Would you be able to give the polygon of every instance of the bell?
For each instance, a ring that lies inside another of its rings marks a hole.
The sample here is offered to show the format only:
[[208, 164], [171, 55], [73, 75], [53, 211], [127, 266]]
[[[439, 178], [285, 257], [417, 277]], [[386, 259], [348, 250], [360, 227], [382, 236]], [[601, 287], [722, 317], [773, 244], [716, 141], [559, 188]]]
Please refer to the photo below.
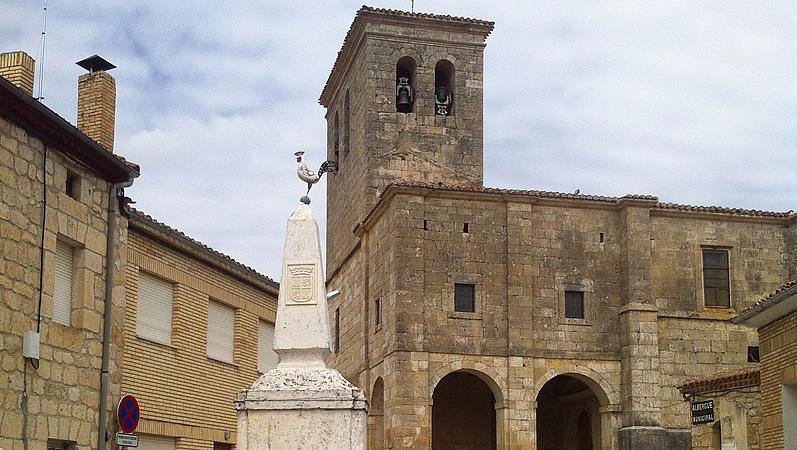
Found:
[[396, 108], [398, 112], [408, 113], [412, 111], [412, 87], [409, 85], [408, 78], [404, 77], [400, 77], [397, 84], [396, 97]]
[[447, 86], [438, 86], [435, 91], [435, 97], [436, 115], [449, 115], [450, 111], [451, 97]]

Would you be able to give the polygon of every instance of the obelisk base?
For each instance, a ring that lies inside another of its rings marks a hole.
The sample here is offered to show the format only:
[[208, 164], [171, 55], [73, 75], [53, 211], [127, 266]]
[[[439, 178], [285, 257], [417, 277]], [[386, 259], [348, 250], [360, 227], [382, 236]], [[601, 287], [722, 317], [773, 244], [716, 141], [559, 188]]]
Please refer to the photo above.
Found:
[[266, 373], [248, 390], [240, 392], [236, 397], [235, 404], [238, 415], [238, 432], [236, 446], [237, 450], [307, 449], [337, 449], [366, 450], [367, 405], [363, 394], [334, 369], [298, 368], [279, 367]]

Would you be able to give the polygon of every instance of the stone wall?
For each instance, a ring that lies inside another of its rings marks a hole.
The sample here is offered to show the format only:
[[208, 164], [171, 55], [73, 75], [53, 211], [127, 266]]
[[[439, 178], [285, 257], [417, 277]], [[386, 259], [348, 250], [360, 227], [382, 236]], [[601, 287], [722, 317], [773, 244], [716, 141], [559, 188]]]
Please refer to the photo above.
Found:
[[692, 425], [692, 450], [712, 450], [722, 447], [753, 450], [767, 449], [771, 447], [762, 446], [762, 432], [760, 410], [760, 392], [757, 387], [694, 396], [692, 402], [714, 399], [715, 418], [719, 423], [696, 425]]
[[[0, 355], [2, 359], [2, 377], [0, 387], [0, 448], [20, 450], [27, 439], [29, 449], [44, 449], [48, 439], [73, 441], [78, 449], [96, 448], [104, 302], [107, 218], [109, 184], [84, 168], [64, 158], [57, 148], [49, 148], [44, 162], [45, 146], [41, 141], [15, 125], [0, 118], [0, 240], [3, 250], [0, 256]], [[58, 240], [74, 248], [72, 307], [69, 327], [53, 322], [54, 254]], [[115, 263], [114, 320], [124, 316], [124, 250], [127, 238], [125, 221], [120, 219], [116, 245], [120, 247]], [[37, 329], [37, 314], [41, 312], [41, 339], [39, 367], [35, 369], [22, 358], [22, 336], [27, 331]], [[115, 358], [121, 358], [121, 334], [114, 332], [111, 338], [111, 363], [109, 409], [113, 407], [110, 398], [118, 398], [122, 374]], [[47, 194], [46, 223], [44, 237], [44, 271], [40, 263], [43, 187]], [[77, 179], [72, 197], [66, 194], [67, 171]], [[39, 312], [39, 283], [44, 272], [41, 308]]]
[[[357, 358], [346, 359], [345, 373], [368, 393], [378, 376], [384, 380], [386, 442], [398, 447], [425, 446], [430, 437], [430, 397], [435, 384], [434, 371], [458, 370], [469, 360], [484, 373], [501, 374], [495, 384], [510, 386], [502, 391], [502, 441], [510, 448], [527, 448], [534, 439], [535, 395], [545, 381], [558, 374], [575, 373], [592, 382], [601, 403], [601, 421], [608, 427], [602, 438], [607, 449], [618, 443], [616, 433], [621, 424], [670, 428], [678, 435], [654, 435], [683, 443], [682, 432], [689, 428], [689, 410], [676, 389], [685, 379], [747, 366], [747, 345], [756, 345], [755, 331], [728, 322], [729, 317], [783, 282], [786, 253], [784, 228], [770, 219], [738, 218], [717, 215], [708, 220], [682, 213], [678, 220], [661, 220], [656, 210], [646, 209], [633, 220], [649, 220], [651, 230], [639, 240], [648, 244], [648, 252], [640, 248], [632, 259], [627, 252], [628, 212], [598, 203], [586, 204], [564, 200], [506, 199], [496, 195], [407, 188], [378, 204], [376, 216], [361, 229], [361, 242], [343, 269], [331, 277], [330, 288], [347, 285], [353, 274], [367, 265], [368, 291], [357, 288], [344, 301], [358, 309], [344, 310], [340, 317], [346, 328], [367, 335], [369, 357], [356, 369]], [[702, 291], [702, 260], [681, 256], [680, 249], [717, 243], [697, 233], [682, 237], [664, 224], [677, 228], [715, 227], [727, 231], [723, 241], [731, 243], [732, 308], [721, 310], [701, 308], [703, 294], [691, 293], [690, 309], [660, 309], [656, 301], [685, 295], [684, 287], [668, 282], [666, 269], [697, 277]], [[476, 283], [476, 313], [453, 312], [453, 283]], [[585, 291], [585, 320], [566, 319], [563, 313], [563, 291], [572, 289]], [[650, 280], [649, 287], [636, 287], [634, 297], [647, 302], [623, 305], [630, 295], [623, 281], [629, 261], [635, 261], [637, 276]], [[381, 296], [384, 323], [376, 329], [372, 311], [364, 315], [364, 305], [372, 305], [375, 295]], [[341, 340], [341, 355], [353, 355], [363, 351], [361, 340]], [[441, 370], [434, 360], [445, 360]]]
[[761, 402], [763, 421], [763, 448], [776, 450], [784, 448], [784, 421], [781, 389], [783, 384], [787, 383], [794, 384], [797, 380], [797, 312], [793, 312], [759, 329], [761, 365]]
[[[169, 245], [131, 220], [127, 278], [127, 305], [124, 330], [126, 344], [122, 387], [125, 393], [135, 394], [141, 406], [142, 419], [138, 431], [143, 434], [176, 438], [178, 449], [213, 449], [213, 442], [236, 443], [236, 415], [233, 404], [237, 391], [247, 388], [257, 379], [258, 325], [260, 320], [275, 323], [276, 299], [274, 294]], [[138, 280], [142, 271], [174, 283], [172, 330], [171, 346], [148, 341], [136, 335], [136, 319]], [[210, 298], [235, 308], [234, 356], [232, 364], [211, 359], [207, 355], [207, 308]]]

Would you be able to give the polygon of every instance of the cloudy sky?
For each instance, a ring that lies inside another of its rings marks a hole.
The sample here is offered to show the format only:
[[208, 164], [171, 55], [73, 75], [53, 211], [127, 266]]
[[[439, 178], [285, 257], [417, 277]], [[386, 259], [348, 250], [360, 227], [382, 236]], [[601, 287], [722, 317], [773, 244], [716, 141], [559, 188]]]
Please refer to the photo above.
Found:
[[[495, 20], [497, 27], [487, 42], [485, 67], [485, 185], [610, 195], [655, 194], [663, 201], [784, 211], [797, 208], [797, 8], [792, 0], [760, 2], [741, 0], [705, 1], [509, 1], [417, 0], [415, 10]], [[265, 1], [163, 1], [49, 0], [43, 102], [69, 120], [75, 122], [76, 80], [83, 70], [73, 63], [96, 52], [114, 63], [118, 90], [116, 152], [142, 165], [142, 175], [128, 192], [136, 201], [136, 207], [272, 277], [278, 278], [285, 221], [303, 188], [294, 175], [293, 151], [306, 148], [312, 165], [317, 165], [325, 151], [324, 110], [316, 101], [360, 1], [269, 2]], [[23, 50], [38, 58], [42, 1], [0, 0], [0, 51]], [[325, 186], [316, 187], [312, 207], [323, 228]], [[371, 6], [409, 9], [409, 0], [371, 1]]]

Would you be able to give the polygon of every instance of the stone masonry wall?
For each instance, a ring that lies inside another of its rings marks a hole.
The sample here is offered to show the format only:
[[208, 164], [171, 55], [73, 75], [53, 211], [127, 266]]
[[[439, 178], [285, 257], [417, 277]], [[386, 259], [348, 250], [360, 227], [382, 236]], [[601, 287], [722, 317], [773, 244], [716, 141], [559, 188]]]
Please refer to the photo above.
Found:
[[[762, 432], [760, 410], [760, 391], [758, 387], [752, 387], [732, 391], [720, 392], [695, 396], [692, 401], [714, 400], [715, 419], [719, 422], [720, 433], [717, 433], [717, 424], [691, 425], [693, 450], [714, 450], [722, 444], [730, 448], [753, 450], [760, 450], [770, 447], [762, 447]], [[736, 443], [736, 447], [731, 446]], [[717, 442], [718, 437], [721, 441]]]
[[[233, 400], [237, 391], [247, 388], [257, 379], [258, 325], [260, 320], [275, 323], [276, 297], [163, 243], [131, 224], [127, 276], [127, 303], [125, 327], [125, 372], [122, 384], [123, 392], [135, 395], [140, 403], [142, 420], [138, 430], [143, 434], [176, 437], [178, 444], [186, 448], [213, 448], [213, 442], [235, 443], [236, 417]], [[145, 272], [174, 283], [172, 330], [171, 345], [158, 344], [136, 336], [136, 319], [139, 272]], [[235, 324], [233, 365], [207, 357], [207, 306], [210, 298], [235, 308]], [[225, 440], [225, 431], [230, 432], [229, 438]]]
[[[96, 448], [104, 302], [108, 183], [81, 167], [63, 158], [56, 148], [50, 148], [44, 164], [44, 143], [19, 127], [0, 118], [0, 240], [3, 250], [0, 256], [0, 358], [2, 362], [0, 387], [0, 448], [23, 449], [23, 440], [27, 440], [29, 449], [45, 449], [48, 438], [75, 442], [77, 449]], [[74, 263], [71, 324], [67, 326], [53, 322], [54, 253], [58, 240], [74, 247]], [[44, 239], [44, 275], [41, 308], [41, 341], [39, 367], [35, 369], [22, 358], [22, 336], [26, 331], [36, 330], [39, 296], [43, 182], [46, 187], [47, 203]], [[126, 221], [120, 220], [117, 236], [116, 282], [114, 289], [114, 321], [124, 316], [124, 279], [121, 270], [125, 259]], [[122, 374], [115, 358], [121, 358], [122, 336], [114, 331], [111, 340], [110, 398], [118, 398]], [[78, 177], [73, 198], [66, 194], [67, 171]]]
[[[634, 297], [650, 301], [623, 307], [626, 220], [621, 210], [559, 202], [505, 200], [496, 196], [435, 193], [396, 194], [363, 235], [363, 242], [350, 260], [368, 266], [368, 298], [361, 292], [348, 299], [355, 305], [372, 304], [377, 291], [383, 300], [383, 325], [376, 331], [372, 313], [340, 318], [352, 329], [362, 329], [369, 338], [369, 360], [358, 371], [347, 365], [349, 379], [371, 380], [361, 388], [368, 393], [376, 377], [383, 377], [385, 440], [398, 448], [425, 448], [431, 427], [428, 407], [434, 385], [445, 372], [477, 363], [482, 374], [517, 374], [500, 383], [493, 375], [484, 378], [508, 386], [502, 395], [503, 442], [510, 448], [527, 448], [534, 439], [535, 396], [543, 384], [556, 374], [574, 373], [590, 384], [601, 402], [601, 420], [608, 428], [602, 439], [607, 449], [615, 444], [622, 412], [635, 411], [648, 419], [628, 421], [684, 430], [689, 428], [689, 412], [676, 388], [688, 378], [746, 366], [747, 345], [756, 345], [755, 331], [728, 323], [731, 311], [696, 313], [697, 303], [688, 311], [661, 310], [655, 303], [660, 298], [677, 296], [684, 289], [668, 290], [666, 267], [701, 275], [701, 260], [671, 258], [681, 247], [713, 243], [695, 232], [682, 240], [664, 238], [673, 219], [662, 220], [651, 212], [649, 230], [640, 241], [649, 246], [636, 270], [650, 282]], [[737, 277], [734, 307], [740, 309], [782, 283], [777, 275], [741, 282], [738, 277], [756, 277], [760, 272], [782, 273], [785, 254], [783, 227], [765, 220], [745, 222], [717, 217], [713, 221], [736, 236], [733, 251], [745, 256], [745, 263], [732, 258], [731, 278]], [[453, 313], [453, 282], [476, 282], [477, 313]], [[563, 318], [563, 290], [584, 290], [586, 319], [579, 320]], [[342, 341], [342, 352], [362, 352], [356, 341]], [[682, 216], [677, 227], [696, 227], [703, 221]], [[635, 377], [639, 380], [634, 391], [623, 394], [623, 385]], [[330, 285], [341, 285], [343, 270], [330, 280]], [[430, 369], [437, 358], [447, 363]], [[741, 238], [746, 234], [759, 239]]]

